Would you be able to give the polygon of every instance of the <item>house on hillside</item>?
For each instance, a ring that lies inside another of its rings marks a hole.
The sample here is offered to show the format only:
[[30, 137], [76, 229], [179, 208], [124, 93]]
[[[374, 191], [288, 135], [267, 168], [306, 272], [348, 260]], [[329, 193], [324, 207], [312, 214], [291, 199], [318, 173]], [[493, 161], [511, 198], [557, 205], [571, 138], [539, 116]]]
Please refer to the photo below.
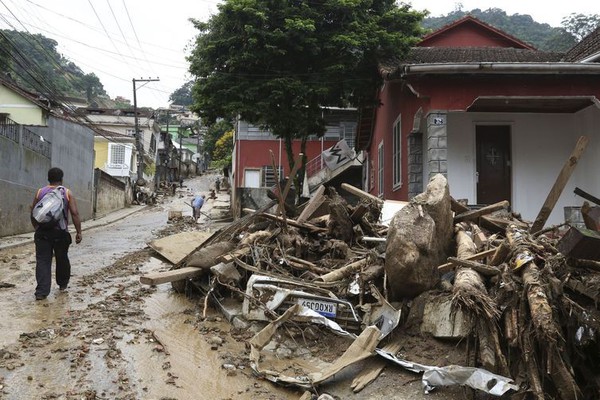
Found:
[[87, 126], [66, 114], [42, 96], [28, 91], [5, 79], [0, 77], [0, 182], [3, 188], [0, 192], [0, 236], [29, 232], [32, 228], [29, 216], [29, 207], [37, 189], [47, 184], [47, 170], [52, 167], [60, 167], [65, 173], [65, 183], [73, 192], [77, 199], [81, 218], [85, 220], [92, 217], [93, 189], [94, 132]]
[[[284, 141], [276, 137], [270, 132], [241, 120], [236, 122], [234, 133], [234, 148], [232, 156], [232, 171], [230, 179], [235, 190], [232, 191], [232, 202], [235, 212], [245, 207], [254, 208], [261, 205], [261, 200], [269, 200], [264, 192], [276, 184], [275, 171], [280, 178], [288, 176], [290, 172]], [[326, 121], [326, 131], [323, 137], [311, 136], [306, 143], [306, 172], [309, 191], [320, 184], [336, 180], [345, 180], [360, 185], [360, 156], [352, 152], [358, 119], [358, 112], [354, 109], [324, 108], [323, 115]], [[329, 162], [321, 155], [336, 145], [343, 149], [343, 155], [333, 157], [341, 163]], [[300, 140], [294, 140], [292, 144], [294, 156], [300, 153]], [[248, 198], [249, 202], [243, 200]]]
[[406, 200], [423, 191], [430, 177], [440, 172], [448, 178], [451, 195], [457, 199], [467, 199], [469, 204], [480, 205], [509, 200], [512, 208], [530, 222], [535, 219], [558, 174], [580, 136], [588, 136], [589, 144], [548, 220], [548, 225], [564, 221], [564, 208], [581, 205], [582, 199], [574, 197], [573, 191], [576, 186], [596, 195], [600, 195], [600, 180], [597, 173], [600, 167], [600, 34], [598, 29], [566, 54], [538, 51], [531, 46], [469, 15], [426, 36], [404, 59], [381, 67], [385, 82], [378, 94], [380, 105], [373, 114], [363, 113], [357, 139], [357, 149], [367, 151], [363, 189], [385, 199]]
[[[133, 109], [116, 109], [94, 108], [89, 107], [76, 110], [77, 115], [86, 120], [99, 130], [95, 144], [96, 153], [101, 155], [96, 164], [100, 168], [113, 176], [121, 179], [127, 176], [135, 180], [137, 176], [137, 168], [139, 161], [144, 163], [144, 178], [148, 183], [153, 184], [157, 161], [160, 136], [160, 128], [156, 122], [153, 111], [137, 110], [137, 121], [141, 144], [143, 151], [143, 158], [138, 154], [135, 133], [135, 121], [136, 117]], [[112, 138], [119, 136], [120, 140], [105, 140], [101, 132], [110, 132]], [[124, 162], [122, 163], [113, 163], [114, 159]], [[128, 158], [132, 153], [133, 159]], [[125, 141], [126, 137], [131, 140]]]

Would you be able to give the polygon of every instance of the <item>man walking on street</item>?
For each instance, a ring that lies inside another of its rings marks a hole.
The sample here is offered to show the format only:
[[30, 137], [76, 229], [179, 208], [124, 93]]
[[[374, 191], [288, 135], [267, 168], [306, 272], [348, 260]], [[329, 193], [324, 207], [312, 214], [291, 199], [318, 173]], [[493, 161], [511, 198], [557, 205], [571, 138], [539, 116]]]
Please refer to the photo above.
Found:
[[62, 186], [63, 172], [59, 167], [48, 170], [48, 177], [49, 185], [39, 189], [35, 195], [31, 209], [33, 210], [41, 199], [58, 187], [63, 199], [64, 208], [57, 223], [53, 226], [41, 226], [32, 216], [31, 220], [35, 230], [34, 239], [36, 251], [36, 277], [37, 285], [35, 291], [35, 300], [43, 300], [50, 294], [52, 275], [52, 258], [54, 254], [56, 266], [56, 281], [61, 291], [67, 289], [71, 273], [71, 267], [68, 255], [68, 249], [73, 240], [68, 230], [68, 216], [70, 212], [76, 231], [75, 243], [80, 243], [82, 239], [81, 223], [75, 198], [69, 189]]

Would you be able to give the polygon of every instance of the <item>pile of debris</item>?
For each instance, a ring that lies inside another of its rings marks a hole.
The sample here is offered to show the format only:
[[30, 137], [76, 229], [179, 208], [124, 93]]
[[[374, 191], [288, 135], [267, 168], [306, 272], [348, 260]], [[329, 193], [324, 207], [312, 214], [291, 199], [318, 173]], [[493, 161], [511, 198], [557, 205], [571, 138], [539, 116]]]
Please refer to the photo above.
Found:
[[[421, 375], [426, 392], [437, 386], [465, 385], [499, 396], [512, 390], [514, 398], [600, 398], [600, 345], [598, 339], [600, 317], [597, 306], [600, 295], [600, 267], [599, 232], [561, 226], [530, 233], [531, 226], [509, 211], [508, 201], [473, 210], [452, 199], [445, 176], [437, 175], [429, 183], [426, 191], [407, 202], [387, 202], [344, 183], [341, 188], [359, 200], [351, 205], [332, 188], [320, 187], [307, 204], [297, 210], [285, 203], [282, 195], [261, 210], [247, 210], [249, 214], [210, 236], [199, 237], [179, 247], [180, 255], [169, 260], [176, 266], [170, 271], [140, 278], [143, 284], [171, 283], [180, 291], [193, 281], [205, 291], [207, 300], [233, 294], [243, 302], [243, 317], [248, 320], [269, 322], [251, 341], [250, 361], [255, 372], [272, 381], [312, 389], [348, 365], [376, 354]], [[298, 372], [292, 377], [270, 365], [263, 351], [279, 327], [286, 322], [320, 324], [353, 341], [344, 354], [325, 370]], [[436, 337], [457, 339], [469, 344], [468, 366], [428, 366], [399, 358], [397, 341], [387, 341], [391, 333], [416, 317], [421, 330]], [[447, 324], [431, 321], [432, 315], [443, 314]], [[366, 383], [356, 384], [355, 392], [376, 378], [376, 372]], [[277, 213], [266, 212], [277, 204]]]

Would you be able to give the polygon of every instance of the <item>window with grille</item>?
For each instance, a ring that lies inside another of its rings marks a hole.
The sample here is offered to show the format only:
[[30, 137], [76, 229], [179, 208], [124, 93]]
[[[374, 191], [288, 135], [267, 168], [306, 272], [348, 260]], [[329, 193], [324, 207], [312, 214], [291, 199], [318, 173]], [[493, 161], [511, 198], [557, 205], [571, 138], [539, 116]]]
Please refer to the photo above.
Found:
[[401, 142], [402, 138], [401, 131], [401, 118], [399, 115], [393, 125], [392, 140], [393, 138], [393, 149], [392, 160], [393, 164], [392, 168], [393, 176], [393, 189], [396, 189], [400, 187], [402, 183], [402, 179], [401, 175], [402, 171], [401, 166], [401, 149], [402, 151]]
[[111, 144], [110, 149], [110, 163], [114, 165], [121, 165], [125, 164], [125, 146], [121, 144]]
[[[263, 187], [272, 187], [276, 185], [275, 170], [272, 166], [263, 166], [262, 169], [262, 181]], [[284, 178], [283, 173], [283, 169], [280, 165], [278, 168], [278, 175], [280, 180]]]

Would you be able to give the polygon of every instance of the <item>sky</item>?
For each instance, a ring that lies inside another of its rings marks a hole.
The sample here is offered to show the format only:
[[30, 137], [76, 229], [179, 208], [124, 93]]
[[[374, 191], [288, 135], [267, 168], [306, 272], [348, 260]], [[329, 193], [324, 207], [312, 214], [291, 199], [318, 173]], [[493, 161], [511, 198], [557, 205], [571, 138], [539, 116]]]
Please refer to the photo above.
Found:
[[[190, 22], [189, 17], [204, 21], [217, 12], [217, 0], [0, 0], [0, 28], [40, 33], [57, 41], [59, 53], [80, 67], [84, 73], [93, 73], [97, 75], [111, 98], [122, 96], [133, 102], [133, 79], [160, 79], [154, 82], [136, 82], [137, 106], [157, 108], [169, 106], [169, 95], [190, 79], [186, 58], [197, 31]], [[444, 15], [462, 6], [462, 10], [499, 8], [510, 14], [530, 14], [535, 21], [559, 27], [562, 19], [572, 13], [591, 14], [600, 14], [600, 2], [592, 0], [573, 0], [561, 2], [532, 0], [507, 0], [497, 1], [477, 0], [460, 2], [440, 0], [406, 0], [416, 10], [429, 10], [431, 16]]]

